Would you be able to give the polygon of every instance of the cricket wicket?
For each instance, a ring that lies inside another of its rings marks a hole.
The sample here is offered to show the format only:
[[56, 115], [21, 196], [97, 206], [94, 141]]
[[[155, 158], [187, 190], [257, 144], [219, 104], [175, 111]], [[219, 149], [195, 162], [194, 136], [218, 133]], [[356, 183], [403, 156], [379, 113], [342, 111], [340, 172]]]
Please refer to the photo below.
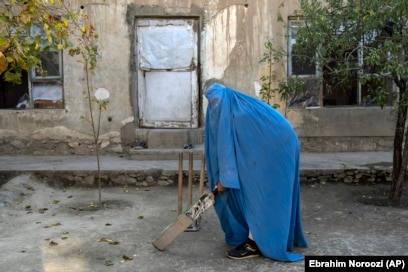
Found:
[[[182, 212], [183, 206], [183, 170], [184, 172], [183, 165], [183, 152], [181, 151], [178, 158], [179, 159], [178, 164], [178, 206], [177, 210], [179, 216]], [[187, 206], [191, 206], [193, 199], [193, 157], [193, 153], [191, 150], [188, 155], [188, 172], [187, 195]], [[200, 176], [199, 181], [199, 186], [198, 193], [200, 197], [203, 193], [204, 182], [205, 172], [205, 157], [203, 152], [201, 155]], [[198, 231], [200, 228], [199, 223], [200, 219], [193, 221], [191, 226], [184, 231]]]

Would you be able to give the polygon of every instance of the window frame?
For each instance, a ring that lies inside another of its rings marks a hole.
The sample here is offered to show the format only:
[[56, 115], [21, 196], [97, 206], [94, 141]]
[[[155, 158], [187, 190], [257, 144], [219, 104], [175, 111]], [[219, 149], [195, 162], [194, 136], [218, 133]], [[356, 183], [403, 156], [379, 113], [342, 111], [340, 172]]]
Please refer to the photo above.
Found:
[[[61, 81], [62, 83], [63, 73], [63, 68], [62, 64], [63, 64], [62, 54], [63, 54], [62, 50], [58, 50], [51, 48], [50, 47], [47, 53], [52, 53], [57, 52], [58, 54], [58, 71], [59, 75], [57, 76], [51, 76], [47, 75], [43, 76], [41, 75], [37, 75], [35, 67], [32, 67], [30, 73], [30, 77], [33, 83], [34, 82], [55, 81]], [[37, 25], [33, 24], [30, 29], [30, 36], [39, 35], [40, 35], [44, 36], [45, 34], [43, 30], [39, 27]], [[42, 43], [40, 46], [40, 52], [42, 53], [45, 46]], [[43, 62], [43, 60], [40, 55], [39, 59]]]
[[[63, 55], [62, 51], [50, 49], [50, 51], [48, 51], [52, 53], [57, 52], [58, 54], [58, 71], [59, 75], [55, 76], [45, 75], [46, 76], [37, 75], [37, 73], [35, 67], [32, 67], [30, 73], [30, 77], [32, 82], [61, 82], [62, 84], [63, 72], [63, 60], [62, 55]], [[43, 60], [40, 56], [41, 62], [43, 62]]]
[[292, 24], [296, 23], [301, 24], [299, 23], [305, 24], [306, 20], [307, 19], [303, 18], [288, 16], [287, 39], [287, 80], [289, 81], [298, 79], [308, 81], [303, 86], [303, 90], [298, 93], [294, 93], [290, 95], [286, 102], [289, 108], [300, 108], [322, 107], [322, 84], [318, 82], [322, 75], [321, 74], [320, 67], [318, 63], [315, 64], [315, 73], [311, 74], [293, 74], [293, 58], [292, 49], [296, 42], [296, 35], [293, 30]]
[[315, 78], [319, 77], [319, 68], [320, 68], [318, 63], [315, 64], [315, 73], [313, 74], [294, 74], [293, 71], [293, 56], [292, 52], [293, 47], [296, 43], [296, 33], [294, 33], [294, 27], [291, 25], [294, 23], [305, 24], [306, 20], [304, 18], [300, 19], [297, 16], [295, 20], [295, 18], [289, 17], [288, 22], [288, 39], [287, 50], [288, 54], [287, 63], [287, 72], [288, 78], [293, 78], [297, 77], [304, 78]]
[[[40, 53], [39, 58], [42, 64], [47, 58], [41, 54], [49, 54], [47, 53], [55, 54], [56, 62], [52, 64], [58, 63], [58, 69], [55, 69], [54, 71], [54, 75], [39, 75], [36, 70], [36, 67], [31, 67], [27, 72], [22, 74], [24, 78], [23, 83], [21, 84], [23, 95], [18, 100], [18, 102], [14, 104], [15, 98], [8, 98], [11, 100], [6, 104], [0, 110], [46, 109], [65, 109], [64, 89], [63, 56], [63, 50], [59, 50], [51, 48], [47, 48], [47, 52], [43, 52], [45, 45], [40, 43]], [[23, 32], [27, 36], [43, 35], [45, 38], [45, 34], [41, 27], [37, 25], [32, 25], [29, 30]], [[24, 102], [26, 106], [22, 108], [18, 107], [18, 106], [26, 93], [29, 99]], [[46, 98], [41, 99], [41, 95], [46, 94]], [[5, 96], [8, 97], [7, 92], [8, 88], [3, 90], [6, 92]], [[57, 64], [53, 66], [57, 68]], [[36, 92], [37, 89], [39, 93]]]

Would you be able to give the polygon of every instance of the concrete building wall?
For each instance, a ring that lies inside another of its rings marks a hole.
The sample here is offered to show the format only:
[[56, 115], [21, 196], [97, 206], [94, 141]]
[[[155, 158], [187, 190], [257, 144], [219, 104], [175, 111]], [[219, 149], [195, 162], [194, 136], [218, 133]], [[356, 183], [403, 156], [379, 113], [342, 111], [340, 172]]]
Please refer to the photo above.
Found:
[[[284, 17], [292, 15], [297, 6], [297, 0], [285, 1], [285, 6], [280, 8], [281, 1], [260, 0], [256, 1], [242, 0], [97, 0], [69, 0], [70, 6], [77, 10], [82, 6], [86, 9], [100, 37], [101, 55], [93, 79], [94, 89], [102, 87], [110, 91], [110, 101], [107, 110], [103, 112], [100, 136], [103, 153], [123, 153], [133, 142], [147, 139], [153, 130], [138, 128], [138, 100], [136, 82], [134, 18], [138, 16], [151, 17], [194, 17], [200, 19], [199, 39], [200, 126], [186, 138], [195, 138], [194, 144], [200, 142], [203, 128], [205, 111], [207, 104], [203, 91], [207, 83], [213, 80], [219, 80], [236, 89], [257, 96], [259, 89], [259, 79], [266, 71], [265, 65], [259, 63], [264, 51], [264, 43], [269, 39], [286, 48], [285, 30], [277, 20], [278, 9]], [[64, 83], [65, 109], [52, 109], [0, 110], [0, 154], [90, 154], [93, 150], [90, 124], [80, 116], [89, 116], [87, 101], [83, 93], [85, 89], [83, 68], [76, 58], [71, 57], [64, 53]], [[394, 121], [389, 111], [374, 108], [289, 109], [287, 117], [301, 137], [303, 151], [334, 151], [391, 150]], [[287, 69], [279, 64], [274, 67], [277, 78], [284, 78]]]
[[339, 108], [290, 109], [287, 115], [288, 118], [294, 127], [300, 137], [302, 150], [306, 152], [344, 152], [367, 151], [383, 151], [392, 150], [393, 146], [393, 139], [395, 124], [395, 119], [391, 108], [382, 109], [377, 107], [342, 107]]

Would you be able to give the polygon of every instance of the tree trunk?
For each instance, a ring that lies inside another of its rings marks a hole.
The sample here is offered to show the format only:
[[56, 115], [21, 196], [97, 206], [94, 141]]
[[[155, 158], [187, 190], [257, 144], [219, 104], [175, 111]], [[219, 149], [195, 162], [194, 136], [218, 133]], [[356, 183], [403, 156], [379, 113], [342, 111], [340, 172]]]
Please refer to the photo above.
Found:
[[402, 193], [402, 187], [405, 176], [408, 160], [407, 148], [408, 140], [406, 136], [404, 145], [404, 137], [406, 129], [407, 111], [407, 97], [406, 90], [405, 86], [400, 86], [400, 94], [398, 106], [397, 119], [394, 141], [393, 160], [393, 167], [392, 180], [390, 186], [389, 194], [389, 198], [391, 205], [396, 206], [400, 205], [400, 200]]
[[404, 143], [402, 160], [399, 174], [396, 179], [397, 180], [392, 180], [395, 185], [394, 187], [393, 185], [394, 192], [393, 190], [392, 198], [390, 198], [391, 205], [394, 206], [398, 206], [400, 205], [400, 201], [402, 194], [403, 183], [405, 179], [408, 161], [408, 154], [407, 149], [408, 141], [408, 137], [405, 137]]

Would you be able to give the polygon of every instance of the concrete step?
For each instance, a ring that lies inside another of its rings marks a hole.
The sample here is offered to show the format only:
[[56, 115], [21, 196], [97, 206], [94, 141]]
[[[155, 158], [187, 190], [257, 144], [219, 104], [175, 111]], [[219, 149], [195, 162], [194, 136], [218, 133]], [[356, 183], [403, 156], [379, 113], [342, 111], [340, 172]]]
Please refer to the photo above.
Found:
[[132, 139], [128, 142], [145, 142], [149, 149], [166, 149], [183, 148], [184, 145], [202, 145], [204, 141], [204, 133], [203, 128], [185, 129], [164, 129], [156, 128], [154, 129], [138, 129], [133, 132], [134, 136], [132, 136], [130, 132], [127, 138]]
[[179, 154], [182, 153], [183, 155], [183, 160], [188, 160], [191, 152], [194, 160], [201, 160], [202, 155], [204, 152], [204, 145], [198, 145], [191, 148], [133, 148], [129, 149], [128, 154], [128, 158], [131, 160], [179, 160]]

